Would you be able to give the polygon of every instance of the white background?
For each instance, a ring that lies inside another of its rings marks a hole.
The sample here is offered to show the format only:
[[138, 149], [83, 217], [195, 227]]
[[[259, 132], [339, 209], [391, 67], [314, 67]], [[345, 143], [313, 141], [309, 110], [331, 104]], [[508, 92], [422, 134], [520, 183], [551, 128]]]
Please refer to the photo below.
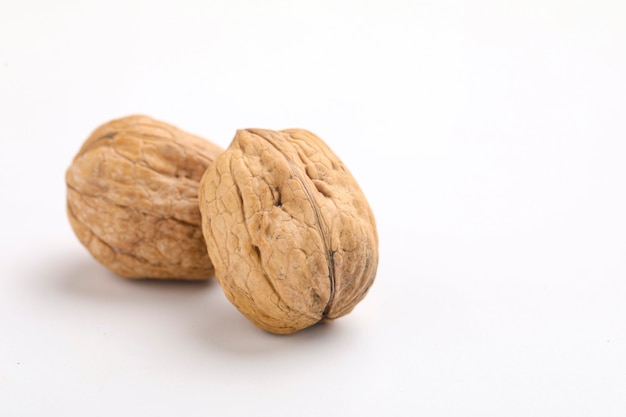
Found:
[[[0, 8], [0, 416], [339, 416], [343, 415], [621, 417], [626, 415], [626, 9], [624, 1], [238, 1], [114, 2], [2, 0]], [[238, 128], [306, 128], [318, 134], [337, 152], [359, 181], [377, 217], [381, 252], [377, 280], [367, 298], [348, 317], [289, 336], [273, 336], [255, 328], [228, 303], [216, 282], [197, 284], [125, 281], [97, 264], [75, 238], [66, 219], [64, 171], [90, 131], [110, 119], [135, 113], [145, 113], [227, 146]]]

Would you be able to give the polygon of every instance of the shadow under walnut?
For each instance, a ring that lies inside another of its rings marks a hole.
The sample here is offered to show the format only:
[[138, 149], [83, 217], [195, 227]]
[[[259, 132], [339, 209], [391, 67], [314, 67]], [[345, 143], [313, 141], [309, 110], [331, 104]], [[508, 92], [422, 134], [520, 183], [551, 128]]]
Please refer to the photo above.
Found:
[[146, 116], [135, 115], [111, 121], [97, 128], [82, 146], [66, 173], [67, 195], [67, 212], [71, 225], [79, 240], [99, 262], [120, 276], [128, 278], [149, 278], [197, 280], [212, 277], [215, 270], [208, 256], [201, 229], [201, 218], [198, 206], [198, 184], [206, 170], [222, 151], [217, 145], [165, 123]]

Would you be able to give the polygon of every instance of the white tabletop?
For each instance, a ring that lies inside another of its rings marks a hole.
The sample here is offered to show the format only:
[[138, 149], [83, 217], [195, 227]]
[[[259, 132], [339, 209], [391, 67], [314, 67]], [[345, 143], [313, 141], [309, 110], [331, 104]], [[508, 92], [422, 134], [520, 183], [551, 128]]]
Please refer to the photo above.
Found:
[[[0, 416], [344, 416], [367, 415], [438, 416], [622, 416], [626, 415], [626, 9], [622, 1], [559, 2], [497, 1], [179, 1], [168, 4], [136, 0], [93, 2], [32, 0], [0, 3], [0, 385]], [[102, 268], [77, 241], [66, 218], [64, 172], [83, 141], [100, 123], [136, 112], [149, 115], [227, 146], [238, 128], [306, 128], [318, 134], [335, 150], [363, 187], [377, 218], [381, 252], [377, 280], [366, 298], [348, 317], [289, 336], [274, 336], [255, 328], [227, 301], [216, 281], [202, 284], [126, 281]]]

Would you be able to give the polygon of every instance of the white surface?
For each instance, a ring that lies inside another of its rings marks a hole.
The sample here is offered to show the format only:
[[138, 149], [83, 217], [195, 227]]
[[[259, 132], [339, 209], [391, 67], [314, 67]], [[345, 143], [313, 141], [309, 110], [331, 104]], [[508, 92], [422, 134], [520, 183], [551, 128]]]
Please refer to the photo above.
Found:
[[[623, 1], [427, 1], [225, 1], [172, 1], [170, 6], [153, 2], [5, 1], [0, 4], [0, 183], [2, 194], [0, 229], [0, 416], [251, 416], [417, 415], [432, 416], [626, 416], [626, 24], [626, 9]], [[237, 127], [306, 127], [322, 136], [352, 170], [371, 202], [379, 224], [381, 258], [377, 280], [368, 297], [347, 318], [283, 338], [253, 328], [225, 299], [217, 284], [130, 282], [115, 277], [93, 261], [74, 236], [64, 214], [64, 172], [83, 140], [102, 122], [132, 113], [149, 114], [227, 146]]]

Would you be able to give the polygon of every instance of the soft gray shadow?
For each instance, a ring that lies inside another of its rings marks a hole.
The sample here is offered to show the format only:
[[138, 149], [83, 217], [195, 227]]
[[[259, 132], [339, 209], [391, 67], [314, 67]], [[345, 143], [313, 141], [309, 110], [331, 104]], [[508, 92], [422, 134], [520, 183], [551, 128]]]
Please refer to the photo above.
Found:
[[78, 250], [52, 253], [48, 258], [40, 258], [36, 264], [28, 265], [30, 282], [25, 283], [30, 294], [41, 304], [45, 304], [50, 314], [88, 314], [95, 309], [122, 311], [132, 320], [148, 320], [153, 316], [163, 317], [166, 308], [169, 327], [164, 325], [165, 338], [176, 337], [180, 344], [195, 350], [220, 351], [223, 355], [234, 357], [268, 355], [273, 356], [324, 348], [331, 340], [333, 345], [342, 344], [351, 345], [356, 344], [354, 331], [340, 321], [320, 324], [291, 335], [274, 335], [257, 328], [241, 314], [227, 301], [215, 279], [200, 282], [151, 280], [128, 280], [113, 274], [85, 253]]
[[[338, 321], [319, 324], [289, 335], [278, 335], [267, 332], [255, 326], [249, 321], [231, 305], [227, 302], [223, 294], [219, 294], [220, 302], [211, 303], [207, 304], [207, 316], [203, 326], [197, 336], [231, 355], [282, 355], [294, 349], [302, 349], [321, 348], [331, 340], [334, 345], [338, 342], [349, 343], [353, 334]], [[223, 308], [226, 303], [228, 308]]]
[[111, 272], [97, 262], [87, 254], [73, 252], [57, 254], [49, 260], [44, 260], [33, 266], [38, 272], [32, 275], [38, 277], [32, 289], [34, 293], [44, 291], [47, 298], [56, 297], [93, 302], [100, 302], [118, 304], [143, 302], [150, 299], [147, 295], [169, 294], [180, 298], [187, 294], [193, 294], [216, 285], [213, 279], [202, 281], [167, 280], [145, 279], [136, 280], [122, 278]]

